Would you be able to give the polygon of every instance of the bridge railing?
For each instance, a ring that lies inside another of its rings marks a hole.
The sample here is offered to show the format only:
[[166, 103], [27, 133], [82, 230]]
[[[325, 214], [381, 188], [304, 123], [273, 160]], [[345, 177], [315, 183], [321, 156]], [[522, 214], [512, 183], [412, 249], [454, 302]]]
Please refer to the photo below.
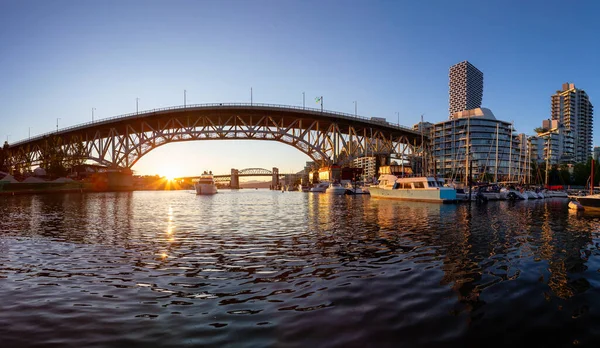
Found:
[[40, 134], [30, 138], [17, 141], [8, 145], [14, 146], [33, 141], [39, 140], [47, 136], [59, 134], [68, 131], [85, 128], [92, 125], [99, 125], [111, 122], [118, 119], [130, 119], [143, 118], [150, 114], [172, 110], [196, 108], [233, 107], [259, 107], [277, 108], [285, 110], [297, 110], [308, 111], [319, 114], [326, 114], [338, 116], [351, 120], [356, 119], [373, 123], [374, 124], [392, 126], [412, 132], [416, 132], [412, 128], [389, 122], [383, 123], [378, 120], [374, 120], [370, 117], [361, 116], [342, 112], [327, 110], [322, 110], [319, 108], [313, 108], [279, 104], [257, 103], [205, 103], [203, 104], [192, 104], [152, 109], [109, 117], [83, 123]]

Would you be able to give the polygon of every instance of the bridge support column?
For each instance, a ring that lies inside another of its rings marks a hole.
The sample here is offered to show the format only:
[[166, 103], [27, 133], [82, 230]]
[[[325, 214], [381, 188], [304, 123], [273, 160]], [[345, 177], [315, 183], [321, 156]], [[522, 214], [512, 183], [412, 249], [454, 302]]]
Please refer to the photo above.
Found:
[[231, 169], [230, 185], [231, 189], [238, 189], [240, 188], [239, 181], [239, 171], [236, 169]]
[[278, 168], [274, 167], [273, 166], [272, 175], [272, 180], [271, 189], [276, 190], [280, 189], [279, 188], [279, 177]]

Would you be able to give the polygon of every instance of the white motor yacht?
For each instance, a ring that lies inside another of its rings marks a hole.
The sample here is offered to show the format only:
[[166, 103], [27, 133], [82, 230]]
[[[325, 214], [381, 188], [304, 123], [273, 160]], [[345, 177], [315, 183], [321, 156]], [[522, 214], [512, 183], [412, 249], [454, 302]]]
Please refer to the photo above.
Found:
[[393, 199], [411, 201], [418, 201], [448, 203], [456, 203], [457, 200], [456, 189], [444, 186], [443, 180], [432, 177], [416, 177], [398, 178], [397, 176], [389, 174], [380, 175], [378, 187], [371, 186], [369, 189], [371, 197]]
[[334, 182], [329, 185], [329, 186], [325, 191], [325, 193], [330, 194], [341, 195], [345, 194], [346, 190], [340, 183]]
[[197, 195], [211, 195], [217, 193], [217, 188], [215, 184], [214, 179], [212, 172], [207, 172], [205, 171], [200, 177], [197, 182], [194, 183], [194, 187]]
[[328, 188], [330, 183], [326, 181], [324, 181], [316, 184], [308, 190], [310, 191], [308, 192], [325, 192], [327, 188]]

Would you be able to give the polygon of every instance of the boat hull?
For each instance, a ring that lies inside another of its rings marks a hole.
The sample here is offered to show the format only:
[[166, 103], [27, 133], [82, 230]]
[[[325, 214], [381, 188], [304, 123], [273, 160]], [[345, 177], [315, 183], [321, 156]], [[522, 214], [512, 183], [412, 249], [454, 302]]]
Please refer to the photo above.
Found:
[[197, 195], [212, 195], [217, 193], [217, 189], [215, 185], [213, 184], [198, 184], [198, 183], [194, 185], [196, 192]]
[[433, 189], [423, 189], [417, 190], [405, 189], [384, 189], [377, 187], [370, 187], [369, 190], [371, 196], [376, 198], [389, 199], [408, 201], [430, 202], [439, 203], [457, 203], [456, 191], [452, 189], [445, 190]]
[[596, 195], [592, 195], [594, 196], [588, 196], [576, 197], [577, 201], [587, 210], [587, 209], [596, 210], [600, 210], [600, 196]]

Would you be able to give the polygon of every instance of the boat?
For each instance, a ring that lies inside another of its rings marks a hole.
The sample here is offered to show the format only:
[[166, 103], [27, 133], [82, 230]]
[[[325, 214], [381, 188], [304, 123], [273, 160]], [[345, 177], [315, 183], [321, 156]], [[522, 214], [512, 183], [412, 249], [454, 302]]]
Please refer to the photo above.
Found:
[[582, 205], [585, 210], [596, 210], [600, 211], [600, 194], [591, 194], [593, 195], [581, 196], [575, 196], [571, 197], [573, 198]]
[[577, 211], [584, 210], [584, 208], [581, 203], [580, 203], [577, 201], [570, 201], [568, 204], [568, 208], [571, 210], [575, 210]]
[[348, 195], [356, 195], [369, 194], [369, 192], [368, 187], [360, 186], [359, 187], [357, 183], [348, 182], [345, 186], [345, 194]]
[[337, 182], [332, 182], [324, 192], [328, 194], [341, 195], [345, 194], [346, 190], [341, 184]]
[[377, 186], [371, 186], [369, 190], [372, 197], [410, 201], [418, 201], [444, 203], [457, 203], [457, 198], [456, 189], [449, 187], [444, 187], [444, 183], [443, 179], [437, 179], [433, 177], [412, 177], [400, 178], [391, 174], [384, 174], [379, 177], [379, 182]]
[[568, 198], [568, 194], [566, 192], [562, 191], [560, 191], [548, 190], [544, 192], [545, 197], [548, 198]]
[[327, 188], [328, 188], [330, 183], [326, 181], [321, 182], [317, 183], [314, 186], [309, 189], [309, 192], [325, 192]]
[[500, 194], [504, 196], [506, 200], [527, 200], [528, 196], [518, 190], [510, 188], [503, 187], [500, 191]]
[[200, 176], [200, 178], [194, 183], [194, 187], [197, 195], [211, 195], [217, 193], [217, 188], [215, 184], [214, 179], [212, 172], [203, 171], [205, 172]]

